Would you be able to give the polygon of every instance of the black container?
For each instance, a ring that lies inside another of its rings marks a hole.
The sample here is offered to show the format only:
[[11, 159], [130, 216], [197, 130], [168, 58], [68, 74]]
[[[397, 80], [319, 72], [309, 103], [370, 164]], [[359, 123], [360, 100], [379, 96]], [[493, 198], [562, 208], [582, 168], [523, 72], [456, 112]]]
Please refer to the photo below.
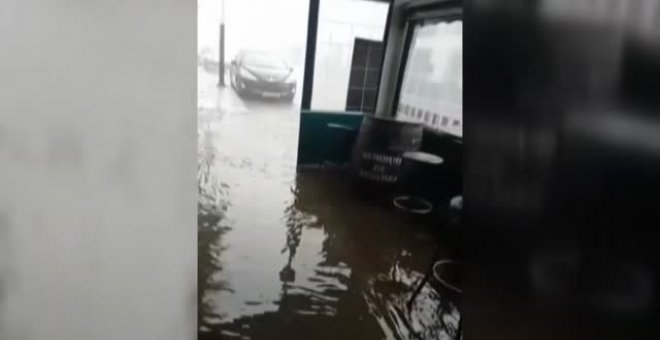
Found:
[[436, 199], [439, 191], [443, 189], [440, 183], [440, 178], [445, 177], [442, 164], [445, 161], [439, 156], [424, 152], [414, 151], [404, 153], [403, 157], [402, 174], [402, 179], [401, 188], [407, 193], [413, 195], [420, 196], [426, 199]]
[[421, 124], [408, 122], [398, 121], [392, 119], [369, 116], [365, 115], [353, 149], [352, 168], [355, 176], [364, 186], [385, 189], [395, 189], [400, 184], [403, 160], [402, 155], [408, 151], [416, 151], [420, 149], [423, 135], [423, 128]]

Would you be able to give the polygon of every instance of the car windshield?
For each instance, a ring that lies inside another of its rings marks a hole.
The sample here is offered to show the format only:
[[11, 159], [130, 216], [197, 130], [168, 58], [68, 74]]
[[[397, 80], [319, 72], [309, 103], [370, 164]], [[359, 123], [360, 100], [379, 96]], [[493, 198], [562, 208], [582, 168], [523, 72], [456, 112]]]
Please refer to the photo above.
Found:
[[270, 55], [263, 53], [259, 53], [251, 52], [244, 54], [242, 60], [244, 65], [252, 66], [272, 68], [286, 68], [287, 66], [285, 62], [281, 59], [275, 56]]

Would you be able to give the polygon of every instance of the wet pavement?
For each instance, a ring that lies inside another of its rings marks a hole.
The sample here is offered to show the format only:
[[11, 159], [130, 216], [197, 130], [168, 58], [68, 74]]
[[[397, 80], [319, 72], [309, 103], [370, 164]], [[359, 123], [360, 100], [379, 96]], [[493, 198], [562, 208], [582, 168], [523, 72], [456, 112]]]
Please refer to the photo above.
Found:
[[349, 181], [339, 173], [306, 172], [296, 173], [299, 103], [239, 99], [230, 88], [217, 89], [215, 75], [200, 69], [198, 82], [199, 232], [198, 303], [199, 339], [453, 339], [459, 316], [454, 302], [426, 284], [410, 310], [405, 305], [429, 264], [436, 242], [432, 229], [399, 212], [386, 209], [355, 194]]

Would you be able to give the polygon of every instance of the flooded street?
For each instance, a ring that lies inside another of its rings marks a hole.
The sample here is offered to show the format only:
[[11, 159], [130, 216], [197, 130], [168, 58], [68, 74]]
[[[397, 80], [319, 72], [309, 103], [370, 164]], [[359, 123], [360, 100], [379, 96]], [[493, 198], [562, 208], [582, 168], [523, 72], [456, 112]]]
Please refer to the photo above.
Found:
[[435, 239], [430, 229], [412, 222], [409, 216], [374, 205], [354, 194], [346, 178], [340, 174], [316, 172], [296, 173], [296, 161], [299, 109], [297, 100], [292, 103], [239, 98], [230, 87], [218, 89], [216, 75], [200, 69], [198, 78], [199, 238], [198, 314], [200, 339], [452, 339], [459, 317], [455, 305], [427, 284], [409, 311], [406, 303], [431, 260]]

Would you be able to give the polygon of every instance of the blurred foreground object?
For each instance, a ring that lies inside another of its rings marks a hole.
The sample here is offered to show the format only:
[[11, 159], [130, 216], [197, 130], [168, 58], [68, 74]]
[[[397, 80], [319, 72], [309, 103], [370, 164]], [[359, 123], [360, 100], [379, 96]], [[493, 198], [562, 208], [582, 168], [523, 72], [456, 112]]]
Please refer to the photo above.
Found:
[[0, 2], [0, 194], [0, 340], [194, 339], [195, 335], [196, 212], [195, 49], [195, 2], [175, 1], [163, 3], [141, 0], [126, 2], [91, 1], [7, 0]]
[[657, 292], [659, 263], [656, 206], [660, 199], [660, 96], [660, 2], [654, 1], [480, 1], [466, 1], [464, 102], [467, 152], [466, 207], [468, 225], [465, 246], [470, 258], [465, 289], [465, 332], [469, 339], [585, 339], [658, 338]]

